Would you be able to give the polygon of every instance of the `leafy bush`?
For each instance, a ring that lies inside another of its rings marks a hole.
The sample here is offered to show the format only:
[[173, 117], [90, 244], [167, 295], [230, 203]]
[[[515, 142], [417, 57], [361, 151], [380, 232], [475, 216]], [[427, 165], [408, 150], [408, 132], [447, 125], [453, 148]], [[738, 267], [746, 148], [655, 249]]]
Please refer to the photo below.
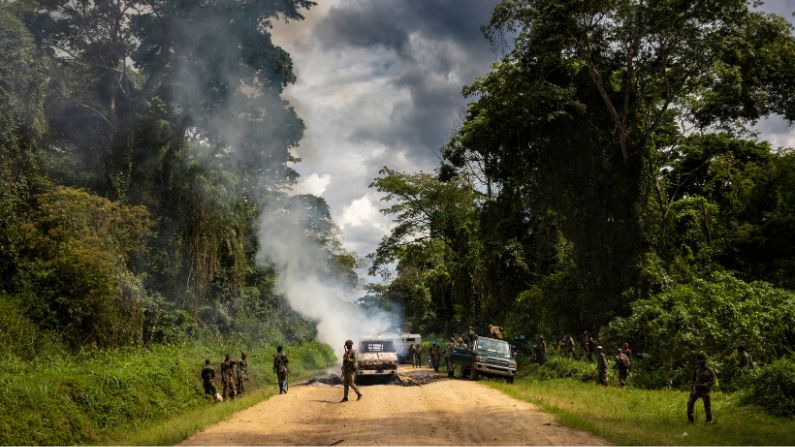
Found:
[[759, 405], [772, 415], [795, 417], [795, 354], [775, 361], [769, 365], [760, 369], [751, 383], [750, 388], [743, 396], [743, 402]]
[[726, 273], [715, 273], [711, 279], [699, 279], [687, 284], [679, 284], [667, 291], [633, 303], [631, 316], [624, 318], [616, 318], [610, 324], [606, 334], [607, 343], [616, 344], [627, 340], [637, 352], [650, 353], [649, 370], [659, 369], [664, 372], [665, 381], [659, 384], [685, 385], [689, 380], [689, 373], [695, 352], [703, 352], [710, 357], [722, 381], [721, 370], [730, 362], [738, 346], [744, 344], [757, 360], [769, 361], [787, 353], [787, 349], [795, 343], [795, 292], [773, 288], [770, 284], [762, 282], [746, 283]]
[[520, 377], [525, 377], [540, 380], [547, 380], [559, 378], [567, 378], [572, 377], [584, 380], [596, 379], [596, 364], [576, 360], [560, 355], [548, 355], [547, 361], [543, 366], [533, 362], [522, 367], [518, 373]]

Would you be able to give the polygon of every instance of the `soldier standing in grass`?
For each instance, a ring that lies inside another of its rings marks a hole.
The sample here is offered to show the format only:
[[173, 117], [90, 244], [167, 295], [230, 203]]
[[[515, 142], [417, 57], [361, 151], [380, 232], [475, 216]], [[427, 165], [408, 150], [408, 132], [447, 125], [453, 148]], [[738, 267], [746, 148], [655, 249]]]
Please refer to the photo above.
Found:
[[625, 386], [631, 364], [630, 358], [625, 354], [621, 348], [619, 348], [618, 353], [615, 358], [616, 364], [616, 368], [618, 369], [619, 381], [621, 387]]
[[546, 361], [546, 342], [544, 336], [540, 335], [538, 339], [538, 342], [535, 347], [535, 355], [536, 361], [539, 365], [543, 365]]
[[344, 391], [344, 395], [341, 402], [348, 402], [348, 396], [349, 388], [353, 388], [357, 395], [357, 400], [360, 400], [363, 396], [354, 380], [354, 375], [358, 367], [356, 352], [353, 348], [353, 344], [352, 340], [347, 340], [344, 346], [345, 352], [343, 356], [343, 362], [342, 367]]
[[277, 378], [279, 386], [279, 394], [286, 394], [288, 390], [288, 381], [287, 379], [289, 370], [288, 369], [289, 360], [286, 354], [283, 353], [283, 346], [277, 346], [277, 352], [274, 356], [273, 371], [277, 374]]
[[608, 362], [603, 350], [602, 346], [597, 346], [596, 349], [597, 361], [598, 365], [597, 367], [598, 377], [598, 381], [602, 386], [607, 387], [607, 376]]
[[237, 394], [239, 395], [244, 392], [244, 383], [248, 380], [247, 371], [248, 364], [247, 363], [247, 356], [245, 352], [241, 352], [241, 359], [237, 365]]
[[687, 403], [687, 413], [688, 423], [692, 423], [695, 421], [693, 413], [696, 401], [700, 398], [703, 400], [707, 423], [712, 423], [711, 403], [710, 392], [715, 380], [715, 372], [706, 365], [706, 356], [700, 353], [697, 357], [698, 365], [693, 373], [691, 393]]
[[740, 368], [754, 369], [757, 365], [755, 361], [754, 361], [744, 345], [738, 346], [738, 355], [740, 363]]
[[209, 358], [205, 360], [205, 365], [201, 372], [201, 376], [203, 383], [204, 390], [205, 394], [209, 394], [215, 399], [217, 394], [218, 394], [216, 385], [215, 384], [215, 369], [211, 366]]
[[224, 361], [221, 366], [221, 370], [223, 390], [223, 396], [224, 400], [229, 399], [234, 399], [236, 393], [236, 389], [234, 381], [234, 369], [236, 362], [231, 359], [229, 354], [226, 354]]
[[575, 342], [572, 336], [568, 335], [566, 335], [564, 341], [565, 345], [564, 343], [565, 352], [567, 356], [573, 359], [576, 359], [575, 344]]

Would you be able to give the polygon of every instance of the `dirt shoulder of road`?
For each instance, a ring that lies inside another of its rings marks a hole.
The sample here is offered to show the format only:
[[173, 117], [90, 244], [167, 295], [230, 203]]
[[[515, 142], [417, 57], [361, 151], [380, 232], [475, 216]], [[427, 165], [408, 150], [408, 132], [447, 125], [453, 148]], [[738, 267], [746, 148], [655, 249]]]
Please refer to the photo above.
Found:
[[[351, 401], [340, 403], [343, 392], [342, 387], [317, 384], [291, 387], [288, 394], [275, 396], [228, 419], [188, 438], [181, 445], [606, 445], [605, 441], [588, 433], [564, 427], [552, 417], [531, 404], [517, 400], [481, 384], [463, 380], [442, 379], [422, 386], [376, 385], [360, 387], [365, 397], [358, 402], [351, 390]], [[408, 374], [421, 372], [426, 375], [430, 370], [408, 370]]]

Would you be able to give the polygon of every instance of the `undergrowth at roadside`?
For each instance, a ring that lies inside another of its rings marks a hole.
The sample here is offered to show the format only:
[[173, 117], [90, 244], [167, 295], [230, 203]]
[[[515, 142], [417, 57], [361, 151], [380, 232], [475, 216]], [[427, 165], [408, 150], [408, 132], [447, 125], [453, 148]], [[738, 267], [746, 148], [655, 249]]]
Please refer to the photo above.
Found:
[[686, 423], [686, 412], [687, 392], [673, 389], [647, 390], [629, 387], [623, 388], [612, 386], [605, 388], [573, 378], [538, 380], [524, 378], [510, 386], [500, 381], [485, 381], [488, 385], [518, 399], [536, 404], [542, 409], [556, 416], [565, 425], [590, 432], [618, 445], [795, 445], [795, 419], [769, 416], [758, 407], [741, 405], [739, 394], [714, 392], [712, 396], [713, 415], [716, 423], [712, 425], [705, 424], [701, 400], [696, 407], [697, 423], [690, 425]]
[[[199, 374], [205, 358], [209, 358], [215, 367], [220, 392], [220, 373], [218, 365], [226, 351], [236, 358], [240, 355], [232, 347], [210, 346], [197, 345], [155, 346], [149, 349], [133, 348], [86, 353], [74, 356], [60, 356], [28, 363], [20, 362], [9, 366], [8, 373], [0, 376], [0, 383], [4, 392], [0, 394], [0, 445], [60, 445], [121, 442], [127, 444], [151, 443], [164, 444], [173, 442], [217, 418], [251, 405], [268, 396], [265, 386], [275, 387], [275, 377], [271, 370], [273, 347], [261, 346], [248, 351], [250, 380], [247, 384], [249, 396], [232, 403], [216, 404], [202, 394]], [[291, 373], [293, 378], [327, 367], [334, 361], [334, 355], [328, 347], [315, 342], [286, 347], [291, 359]], [[180, 427], [171, 424], [171, 419], [186, 414], [186, 422]], [[170, 420], [160, 431], [152, 429], [165, 420]]]

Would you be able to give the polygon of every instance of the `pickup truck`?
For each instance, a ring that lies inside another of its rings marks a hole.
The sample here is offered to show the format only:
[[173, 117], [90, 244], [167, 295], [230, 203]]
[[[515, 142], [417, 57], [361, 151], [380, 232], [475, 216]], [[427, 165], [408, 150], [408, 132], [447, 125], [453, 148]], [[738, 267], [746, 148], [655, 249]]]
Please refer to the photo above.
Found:
[[391, 378], [397, 375], [398, 360], [394, 342], [392, 340], [376, 339], [363, 339], [359, 344], [357, 377], [360, 380], [366, 377], [378, 377]]
[[513, 383], [517, 370], [517, 365], [511, 354], [511, 347], [506, 341], [478, 336], [471, 346], [457, 346], [453, 348], [451, 358], [453, 365], [461, 370], [461, 377], [468, 377], [476, 381], [480, 375], [503, 377], [509, 383]]

